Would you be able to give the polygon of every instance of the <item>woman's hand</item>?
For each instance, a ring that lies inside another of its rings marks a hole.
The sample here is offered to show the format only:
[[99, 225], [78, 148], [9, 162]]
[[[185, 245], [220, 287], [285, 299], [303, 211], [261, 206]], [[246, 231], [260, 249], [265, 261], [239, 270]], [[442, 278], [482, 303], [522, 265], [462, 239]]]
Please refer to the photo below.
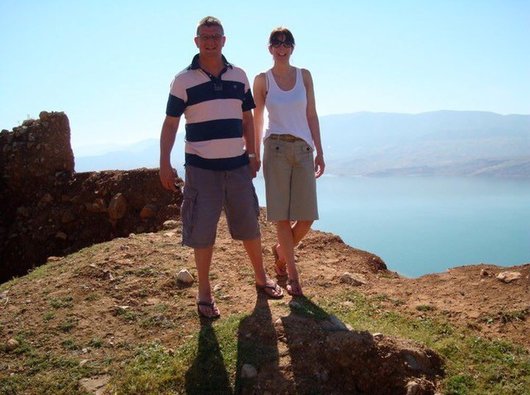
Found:
[[316, 155], [314, 163], [315, 163], [315, 177], [318, 178], [324, 173], [325, 168], [325, 164], [323, 156], [324, 155], [320, 153]]

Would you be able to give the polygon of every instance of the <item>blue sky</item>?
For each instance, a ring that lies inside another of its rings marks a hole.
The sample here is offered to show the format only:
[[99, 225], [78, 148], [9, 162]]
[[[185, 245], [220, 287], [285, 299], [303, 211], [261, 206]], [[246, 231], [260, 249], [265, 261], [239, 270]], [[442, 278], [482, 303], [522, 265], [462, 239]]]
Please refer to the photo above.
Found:
[[11, 129], [29, 117], [36, 118], [41, 110], [63, 111], [69, 116], [74, 150], [98, 144], [125, 144], [159, 136], [170, 82], [174, 75], [188, 64], [196, 52], [193, 37], [198, 19], [212, 14], [222, 20], [227, 38], [224, 52], [228, 60], [245, 69], [251, 82], [256, 74], [270, 67], [271, 59], [266, 46], [268, 35], [273, 28], [282, 25], [291, 29], [298, 42], [291, 63], [311, 70], [314, 81], [319, 115], [364, 111], [416, 113], [440, 110], [475, 110], [496, 112], [502, 114], [530, 114], [530, 0], [478, 0], [298, 1], [271, 3], [260, 1], [125, 1], [0, 0], [0, 24], [2, 31], [0, 42], [0, 129]]

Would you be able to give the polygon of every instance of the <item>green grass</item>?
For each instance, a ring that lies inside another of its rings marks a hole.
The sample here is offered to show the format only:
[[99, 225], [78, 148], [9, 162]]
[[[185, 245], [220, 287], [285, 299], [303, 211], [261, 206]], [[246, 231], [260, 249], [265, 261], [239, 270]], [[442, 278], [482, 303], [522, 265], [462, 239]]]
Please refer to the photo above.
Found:
[[87, 295], [85, 299], [85, 301], [89, 302], [93, 302], [99, 299], [100, 297], [99, 295], [95, 293], [90, 293], [92, 294]]
[[76, 343], [74, 339], [66, 339], [62, 341], [61, 344], [65, 349], [70, 350], [79, 350], [80, 348], [80, 346]]
[[[79, 360], [69, 357], [40, 353], [28, 339], [28, 335], [15, 336], [21, 345], [12, 353], [12, 363], [20, 368], [21, 373], [8, 377], [0, 375], [0, 394], [32, 393], [32, 389], [37, 388], [44, 394], [80, 394], [77, 384], [80, 378], [89, 377], [108, 367], [112, 378], [110, 385], [113, 394], [169, 394], [192, 393], [234, 393], [244, 386], [253, 384], [250, 380], [239, 379], [236, 373], [244, 362], [259, 367], [278, 355], [276, 340], [268, 342], [263, 339], [257, 342], [254, 331], [258, 325], [273, 325], [269, 316], [258, 314], [236, 315], [210, 323], [203, 323], [200, 332], [190, 338], [176, 350], [169, 350], [158, 342], [137, 345], [129, 344], [127, 349], [134, 355], [122, 366], [110, 359], [99, 366], [90, 364], [80, 367]], [[530, 394], [530, 353], [519, 346], [507, 342], [487, 340], [478, 336], [476, 332], [454, 327], [442, 318], [418, 318], [387, 310], [384, 306], [389, 301], [382, 297], [368, 298], [359, 293], [352, 291], [333, 299], [301, 300], [290, 307], [294, 313], [317, 320], [323, 320], [335, 315], [355, 330], [375, 332], [419, 342], [434, 350], [445, 359], [445, 374], [442, 384], [442, 393], [454, 395], [503, 394]], [[62, 342], [63, 349], [74, 353], [80, 346], [73, 337]], [[92, 339], [88, 345], [95, 348], [104, 346], [102, 339]], [[166, 307], [159, 305], [152, 309], [158, 314], [166, 312]], [[522, 313], [516, 312], [508, 315], [518, 320]], [[427, 314], [430, 309], [419, 309]]]
[[417, 307], [416, 305], [416, 310], [423, 312], [425, 312], [434, 311], [434, 307], [429, 305], [418, 305]]
[[97, 348], [101, 348], [103, 345], [103, 340], [99, 338], [92, 338], [88, 344], [89, 347]]
[[[521, 347], [506, 342], [486, 340], [466, 331], [455, 328], [446, 322], [433, 319], [419, 319], [384, 310], [381, 306], [382, 299], [368, 299], [358, 293], [344, 294], [342, 300], [350, 303], [343, 304], [332, 301], [323, 301], [317, 304], [310, 301], [303, 301], [294, 305], [293, 310], [298, 314], [320, 320], [328, 318], [332, 313], [357, 330], [365, 330], [417, 341], [435, 350], [444, 358], [446, 375], [442, 384], [444, 394], [527, 394], [530, 387], [530, 354]], [[217, 389], [217, 393], [229, 392], [246, 383], [236, 381], [236, 368], [244, 362], [258, 366], [275, 352], [268, 346], [238, 339], [238, 327], [243, 326], [246, 318], [233, 317], [202, 329], [200, 334], [191, 340], [171, 355], [160, 344], [152, 344], [140, 348], [135, 359], [127, 366], [126, 371], [113, 385], [118, 394], [151, 393], [169, 394], [190, 392], [199, 393]]]
[[58, 329], [65, 333], [69, 332], [78, 325], [77, 319], [70, 317], [68, 317], [58, 325]]
[[49, 301], [50, 306], [56, 309], [64, 308], [68, 308], [73, 306], [73, 298], [70, 296], [66, 296], [62, 298], [51, 298]]
[[152, 343], [139, 347], [134, 358], [126, 367], [120, 375], [115, 377], [112, 386], [116, 394], [166, 394], [189, 393], [232, 393], [238, 354], [237, 330], [241, 320], [241, 316], [232, 316], [225, 320], [203, 325], [200, 332], [177, 350], [173, 352], [166, 349], [159, 343]]
[[[424, 344], [444, 356], [446, 377], [443, 382], [443, 392], [449, 394], [530, 394], [530, 353], [521, 347], [504, 341], [484, 339], [469, 331], [456, 328], [443, 320], [408, 317], [397, 313], [385, 311], [380, 304], [381, 300], [369, 299], [359, 293], [353, 292], [344, 295], [343, 300], [350, 302], [345, 304], [324, 302], [320, 305], [326, 310], [333, 313], [357, 330], [366, 330], [414, 340]], [[431, 309], [418, 309], [423, 312]]]
[[36, 268], [32, 269], [24, 276], [19, 277], [15, 277], [8, 281], [4, 283], [0, 284], [0, 292], [5, 291], [19, 283], [28, 279], [33, 280], [37, 280], [46, 277], [49, 273], [53, 262], [51, 263], [44, 264]]
[[46, 322], [47, 322], [55, 318], [55, 313], [50, 311], [47, 311], [43, 316], [43, 321]]
[[[21, 334], [15, 337], [20, 344], [15, 351], [11, 352], [10, 365], [17, 367], [18, 373], [14, 375], [0, 375], [0, 394], [34, 394], [67, 395], [86, 394], [86, 392], [79, 390], [78, 385], [79, 380], [84, 377], [89, 377], [97, 373], [94, 369], [88, 366], [80, 367], [78, 359], [41, 352], [32, 346], [25, 335]], [[62, 344], [65, 349], [72, 350], [76, 348], [74, 340], [65, 340]]]
[[530, 309], [521, 309], [523, 310], [506, 311], [500, 312], [493, 316], [485, 316], [481, 317], [481, 321], [487, 324], [492, 324], [498, 321], [503, 324], [506, 324], [512, 322], [522, 321], [526, 319], [530, 314]]
[[119, 307], [115, 310], [114, 314], [119, 317], [126, 321], [130, 322], [134, 322], [137, 321], [138, 317], [139, 317], [140, 313], [132, 310], [128, 308]]

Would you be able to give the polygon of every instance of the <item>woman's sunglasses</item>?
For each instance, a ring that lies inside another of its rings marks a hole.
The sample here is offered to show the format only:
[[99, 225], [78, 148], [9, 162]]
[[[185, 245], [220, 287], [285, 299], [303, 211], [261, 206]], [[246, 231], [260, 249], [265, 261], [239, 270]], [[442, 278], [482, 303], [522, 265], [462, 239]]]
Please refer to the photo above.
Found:
[[286, 40], [284, 41], [282, 41], [278, 39], [272, 39], [270, 43], [271, 46], [275, 48], [280, 48], [278, 47], [282, 46], [285, 48], [293, 48], [294, 46], [295, 45], [291, 42]]

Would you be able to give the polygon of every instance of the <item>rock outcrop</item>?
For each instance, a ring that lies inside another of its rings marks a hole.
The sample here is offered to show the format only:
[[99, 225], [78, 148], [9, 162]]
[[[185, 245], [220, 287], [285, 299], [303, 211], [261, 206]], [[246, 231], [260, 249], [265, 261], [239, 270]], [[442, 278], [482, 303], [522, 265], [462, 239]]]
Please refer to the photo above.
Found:
[[75, 173], [74, 157], [70, 142], [69, 120], [63, 112], [41, 112], [38, 120], [28, 120], [11, 131], [3, 130], [0, 135], [0, 282], [26, 273], [32, 268], [43, 264], [49, 256], [67, 254], [92, 244], [135, 233], [149, 232], [161, 229], [164, 221], [179, 215], [181, 193], [172, 193], [163, 189], [160, 184], [157, 169], [141, 169], [130, 171], [112, 171], [85, 173]]

